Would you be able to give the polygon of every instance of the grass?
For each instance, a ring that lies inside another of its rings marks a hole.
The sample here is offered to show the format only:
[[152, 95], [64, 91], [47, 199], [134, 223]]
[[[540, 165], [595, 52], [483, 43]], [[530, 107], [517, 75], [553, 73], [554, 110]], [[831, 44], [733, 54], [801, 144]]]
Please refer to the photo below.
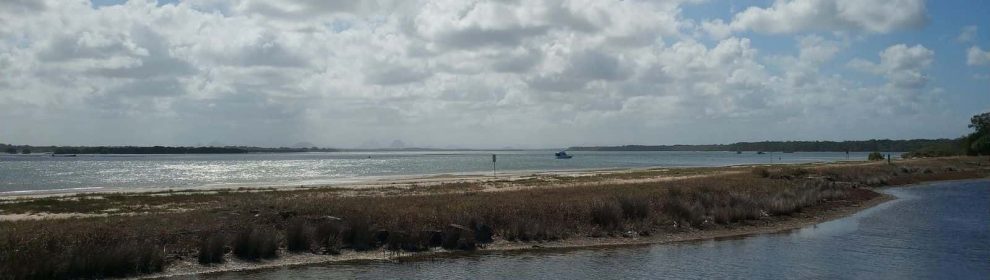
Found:
[[633, 183], [602, 183], [553, 188], [540, 188], [492, 192], [455, 192], [445, 185], [440, 193], [390, 196], [340, 196], [336, 190], [320, 190], [231, 192], [222, 194], [136, 195], [107, 196], [102, 200], [85, 198], [28, 200], [3, 203], [0, 207], [6, 213], [27, 209], [62, 209], [69, 212], [106, 207], [122, 209], [147, 209], [167, 205], [188, 209], [184, 211], [149, 211], [142, 215], [34, 221], [0, 221], [0, 270], [3, 278], [26, 279], [96, 278], [140, 275], [161, 270], [166, 264], [191, 257], [206, 265], [223, 262], [227, 252], [240, 259], [254, 261], [276, 258], [281, 254], [304, 252], [336, 254], [344, 250], [422, 251], [439, 246], [451, 250], [472, 250], [490, 241], [537, 242], [579, 237], [616, 236], [632, 231], [643, 234], [729, 228], [752, 221], [789, 219], [796, 215], [857, 203], [878, 195], [864, 187], [987, 176], [989, 165], [980, 158], [910, 160], [893, 166], [885, 163], [829, 166], [764, 166], [761, 171], [738, 172], [668, 181]]

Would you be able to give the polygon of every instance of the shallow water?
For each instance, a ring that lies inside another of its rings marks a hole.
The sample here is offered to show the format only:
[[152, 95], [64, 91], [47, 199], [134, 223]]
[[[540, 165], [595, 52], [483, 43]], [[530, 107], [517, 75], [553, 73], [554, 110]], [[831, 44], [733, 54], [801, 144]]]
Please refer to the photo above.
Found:
[[702, 166], [718, 166], [760, 163], [795, 163], [867, 159], [866, 153], [830, 153], [772, 153], [761, 155], [750, 152], [739, 154], [727, 152], [572, 152], [575, 158], [564, 160], [554, 159], [552, 150], [530, 150], [522, 151], [367, 152], [311, 153], [191, 155], [80, 155], [76, 157], [53, 157], [41, 155], [0, 155], [0, 193], [45, 191], [74, 189], [81, 190], [107, 188], [119, 189], [140, 188], [190, 188], [210, 186], [284, 186], [359, 181], [380, 176], [482, 173], [488, 174], [492, 171], [491, 153], [498, 153], [497, 168], [501, 171], [539, 171], [666, 166], [671, 167]]
[[221, 279], [494, 279], [654, 279], [659, 278], [698, 279], [990, 279], [990, 180], [975, 180], [937, 183], [885, 190], [901, 198], [844, 218], [784, 233], [758, 235], [732, 239], [643, 246], [542, 252], [473, 254], [465, 256], [395, 263], [345, 264], [327, 264], [247, 272], [235, 272], [178, 278]]

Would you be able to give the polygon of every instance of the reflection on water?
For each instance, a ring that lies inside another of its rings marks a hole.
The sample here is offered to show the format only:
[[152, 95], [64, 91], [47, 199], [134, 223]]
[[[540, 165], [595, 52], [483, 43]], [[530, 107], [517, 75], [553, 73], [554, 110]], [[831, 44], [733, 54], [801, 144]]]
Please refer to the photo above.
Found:
[[[144, 187], [181, 188], [220, 185], [231, 187], [269, 185], [285, 186], [350, 181], [379, 176], [491, 172], [491, 154], [498, 153], [498, 169], [504, 171], [523, 171], [590, 169], [660, 166], [718, 166], [760, 163], [796, 163], [847, 160], [846, 153], [774, 153], [763, 155], [752, 153], [737, 154], [732, 152], [573, 152], [574, 158], [566, 160], [554, 159], [552, 150], [532, 150], [528, 151], [511, 151], [407, 152], [362, 152], [208, 155], [80, 155], [76, 157], [54, 157], [39, 155], [0, 155], [0, 192], [81, 188], [131, 188]], [[847, 158], [859, 160], [866, 159], [866, 153], [851, 153]]]
[[735, 239], [633, 247], [542, 252], [473, 254], [468, 256], [398, 263], [344, 264], [329, 264], [290, 268], [200, 276], [207, 279], [412, 279], [457, 278], [506, 279], [522, 278], [539, 279], [647, 279], [666, 278], [689, 279], [795, 279], [988, 279], [990, 273], [990, 180], [933, 183], [929, 185], [890, 189], [886, 191], [902, 198], [859, 213], [853, 216], [786, 233], [761, 235]]

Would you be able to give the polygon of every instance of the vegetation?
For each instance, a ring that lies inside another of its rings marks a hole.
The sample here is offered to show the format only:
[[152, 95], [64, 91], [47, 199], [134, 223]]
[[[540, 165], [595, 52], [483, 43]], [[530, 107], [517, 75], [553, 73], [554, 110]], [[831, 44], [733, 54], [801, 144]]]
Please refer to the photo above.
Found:
[[753, 142], [741, 142], [730, 144], [704, 145], [636, 145], [614, 146], [582, 147], [572, 147], [568, 150], [583, 151], [772, 151], [795, 152], [861, 152], [884, 151], [913, 151], [929, 146], [953, 143], [957, 140], [945, 139], [881, 140], [856, 141], [775, 141]]
[[204, 234], [200, 242], [198, 250], [198, 262], [205, 265], [225, 262], [223, 257], [226, 251], [224, 236], [222, 234], [212, 233]]
[[[645, 235], [725, 228], [786, 220], [865, 201], [878, 195], [864, 187], [909, 183], [924, 180], [954, 179], [987, 176], [987, 167], [969, 158], [911, 160], [894, 165], [874, 164], [842, 166], [762, 167], [749, 171], [639, 183], [605, 183], [492, 192], [379, 195], [342, 195], [335, 189], [314, 189], [287, 191], [223, 192], [215, 194], [124, 194], [17, 200], [0, 203], [2, 213], [16, 213], [32, 209], [68, 213], [103, 213], [109, 209], [125, 209], [145, 214], [51, 220], [0, 221], [0, 268], [5, 278], [26, 279], [95, 278], [137, 275], [161, 270], [163, 266], [181, 259], [196, 259], [207, 266], [233, 257], [250, 261], [278, 258], [281, 254], [301, 252], [335, 254], [345, 250], [381, 250], [416, 252], [438, 247], [454, 250], [472, 250], [491, 241], [538, 242], [580, 237], [625, 236], [629, 232]], [[166, 206], [183, 211], [144, 212], [153, 206]]]
[[968, 127], [974, 129], [974, 132], [964, 137], [963, 146], [966, 155], [990, 155], [990, 112], [972, 116], [971, 121]]
[[886, 158], [885, 155], [882, 154], [878, 152], [873, 152], [868, 155], [868, 160], [873, 161], [881, 161], [885, 159]]
[[966, 155], [976, 156], [977, 155], [990, 155], [990, 112], [973, 116], [968, 127], [973, 129], [973, 132], [957, 139], [951, 142], [943, 143], [935, 143], [925, 146], [901, 156], [907, 158], [941, 157], [949, 156]]

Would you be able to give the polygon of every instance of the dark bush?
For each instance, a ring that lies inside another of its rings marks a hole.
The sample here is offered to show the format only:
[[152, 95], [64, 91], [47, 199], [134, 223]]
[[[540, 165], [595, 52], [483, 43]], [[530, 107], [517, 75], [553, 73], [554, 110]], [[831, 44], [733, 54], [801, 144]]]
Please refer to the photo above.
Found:
[[286, 241], [286, 249], [291, 252], [304, 252], [312, 249], [313, 229], [302, 219], [296, 218], [291, 220], [286, 228], [286, 233], [285, 237]]
[[696, 226], [703, 224], [705, 208], [698, 200], [691, 199], [686, 196], [683, 196], [679, 198], [672, 198], [666, 199], [663, 205], [663, 211], [672, 217]]
[[614, 204], [603, 201], [592, 202], [590, 210], [591, 218], [591, 222], [607, 230], [614, 230], [619, 228], [623, 221], [623, 210]]
[[201, 264], [207, 264], [220, 263], [224, 262], [225, 246], [226, 242], [222, 234], [214, 233], [202, 235], [199, 245], [198, 256], [198, 262]]
[[885, 159], [885, 156], [882, 154], [878, 152], [871, 152], [868, 156], [868, 160], [873, 161], [880, 161]]
[[164, 266], [164, 257], [160, 248], [149, 243], [117, 244], [109, 248], [101, 248], [84, 245], [73, 249], [66, 273], [67, 278], [93, 278], [122, 277], [157, 272], [162, 270]]
[[479, 243], [490, 243], [494, 241], [493, 236], [494, 238], [494, 231], [488, 224], [479, 223], [476, 221], [471, 221], [471, 227], [474, 231], [474, 236], [475, 240]]
[[367, 251], [376, 248], [377, 243], [375, 233], [371, 230], [371, 226], [370, 222], [362, 218], [355, 218], [347, 221], [347, 227], [344, 231], [342, 240], [344, 244], [357, 251]]
[[651, 209], [651, 203], [649, 197], [635, 196], [630, 195], [628, 196], [624, 196], [617, 198], [624, 217], [627, 219], [636, 220], [641, 220], [646, 218], [650, 215]]
[[339, 220], [327, 220], [325, 221], [321, 221], [317, 226], [314, 234], [314, 238], [322, 249], [324, 253], [331, 254], [339, 254], [342, 241], [341, 241], [343, 229]]
[[233, 253], [240, 259], [251, 261], [256, 261], [260, 259], [273, 259], [278, 257], [278, 249], [277, 236], [274, 230], [251, 227], [238, 233], [234, 240]]
[[442, 245], [443, 249], [454, 250], [474, 250], [476, 247], [476, 242], [474, 239], [474, 234], [472, 230], [460, 225], [452, 224], [445, 227]]
[[762, 178], [766, 178], [770, 176], [770, 172], [764, 167], [756, 167], [752, 169], [751, 172], [758, 177]]

